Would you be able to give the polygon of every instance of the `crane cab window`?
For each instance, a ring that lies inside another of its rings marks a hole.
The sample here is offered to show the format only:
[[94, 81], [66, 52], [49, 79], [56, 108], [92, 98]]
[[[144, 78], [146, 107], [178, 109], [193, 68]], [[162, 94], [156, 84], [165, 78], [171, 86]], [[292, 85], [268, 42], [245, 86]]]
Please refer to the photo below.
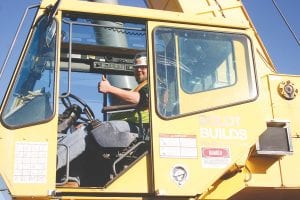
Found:
[[[194, 112], [201, 112], [247, 101], [256, 97], [257, 93], [254, 69], [251, 58], [252, 56], [250, 43], [249, 39], [245, 35], [196, 30], [192, 30], [173, 28], [160, 27], [155, 29], [155, 60], [157, 79], [156, 87], [157, 89], [157, 109], [160, 115], [164, 117], [171, 117]], [[193, 102], [193, 104], [188, 104], [185, 102]], [[240, 95], [232, 95], [235, 93]]]
[[56, 56], [56, 29], [57, 25], [55, 20], [49, 21], [46, 15], [37, 22], [32, 36], [20, 65], [14, 85], [2, 114], [2, 119], [7, 126], [14, 127], [19, 127], [42, 122], [48, 120], [53, 115], [54, 107], [54, 72]]
[[181, 33], [178, 37], [178, 49], [180, 68], [180, 77], [182, 89], [187, 93], [196, 93], [228, 86], [233, 85], [236, 81], [236, 76], [235, 63], [233, 59], [233, 49], [231, 41], [224, 35], [194, 31], [190, 31], [187, 33]]

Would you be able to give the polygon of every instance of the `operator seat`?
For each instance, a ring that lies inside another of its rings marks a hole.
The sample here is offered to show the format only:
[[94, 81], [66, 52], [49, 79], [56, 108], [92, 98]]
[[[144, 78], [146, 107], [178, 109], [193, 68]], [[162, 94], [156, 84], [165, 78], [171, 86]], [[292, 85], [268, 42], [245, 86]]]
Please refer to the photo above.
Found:
[[[138, 133], [126, 132], [120, 132], [116, 130], [111, 132], [103, 131], [110, 127], [104, 127], [107, 126], [111, 126], [111, 125], [107, 123], [99, 123], [99, 125], [91, 130], [91, 134], [93, 135], [95, 140], [101, 147], [108, 148], [124, 148], [129, 146], [132, 142], [138, 138]], [[121, 125], [126, 122], [122, 121], [115, 121], [115, 123], [119, 123]], [[109, 128], [111, 128], [113, 131], [112, 127]]]

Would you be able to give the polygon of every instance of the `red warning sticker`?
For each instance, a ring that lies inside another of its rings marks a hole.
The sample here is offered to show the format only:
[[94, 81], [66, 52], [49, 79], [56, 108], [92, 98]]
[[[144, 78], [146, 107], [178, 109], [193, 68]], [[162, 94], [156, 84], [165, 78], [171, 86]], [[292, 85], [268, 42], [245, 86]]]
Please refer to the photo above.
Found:
[[223, 168], [227, 167], [230, 163], [231, 160], [230, 155], [230, 151], [228, 147], [203, 147], [201, 148], [202, 162], [202, 166], [205, 168]]

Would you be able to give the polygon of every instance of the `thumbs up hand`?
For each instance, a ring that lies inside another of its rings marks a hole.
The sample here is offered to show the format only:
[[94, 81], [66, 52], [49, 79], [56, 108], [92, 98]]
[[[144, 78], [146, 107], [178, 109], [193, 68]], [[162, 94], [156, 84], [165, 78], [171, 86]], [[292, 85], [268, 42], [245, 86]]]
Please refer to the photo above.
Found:
[[108, 81], [104, 75], [102, 75], [102, 81], [98, 83], [98, 92], [103, 93], [108, 93], [110, 89], [111, 85], [109, 81]]

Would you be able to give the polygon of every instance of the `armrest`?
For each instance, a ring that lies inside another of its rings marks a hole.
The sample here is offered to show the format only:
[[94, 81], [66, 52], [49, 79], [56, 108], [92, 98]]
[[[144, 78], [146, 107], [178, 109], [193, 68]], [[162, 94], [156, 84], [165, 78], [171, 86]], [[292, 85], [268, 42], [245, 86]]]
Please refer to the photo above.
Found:
[[107, 106], [103, 107], [102, 112], [103, 113], [114, 112], [123, 111], [121, 112], [135, 110], [137, 108], [137, 104], [127, 104], [125, 105], [121, 105]]

